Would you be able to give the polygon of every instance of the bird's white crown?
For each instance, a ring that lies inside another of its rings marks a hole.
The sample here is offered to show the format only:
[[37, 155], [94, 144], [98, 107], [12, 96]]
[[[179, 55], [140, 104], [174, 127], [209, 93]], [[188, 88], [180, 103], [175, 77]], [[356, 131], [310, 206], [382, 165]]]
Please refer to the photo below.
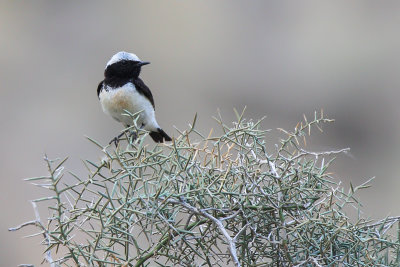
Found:
[[111, 65], [119, 61], [123, 60], [140, 61], [141, 61], [135, 54], [126, 52], [125, 51], [121, 51], [112, 56], [110, 60], [107, 63], [106, 68], [110, 65]]

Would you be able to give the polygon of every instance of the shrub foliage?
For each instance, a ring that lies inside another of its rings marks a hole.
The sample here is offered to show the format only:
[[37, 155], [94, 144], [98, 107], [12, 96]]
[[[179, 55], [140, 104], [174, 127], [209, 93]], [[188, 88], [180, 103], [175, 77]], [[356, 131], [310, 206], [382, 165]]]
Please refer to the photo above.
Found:
[[[398, 236], [393, 236], [392, 226], [397, 224], [399, 218], [395, 217], [373, 222], [363, 218], [350, 219], [346, 214], [347, 209], [359, 206], [355, 194], [357, 190], [368, 187], [367, 183], [357, 187], [351, 186], [347, 193], [327, 170], [334, 154], [346, 153], [347, 149], [317, 153], [305, 150], [305, 141], [312, 128], [321, 128], [323, 124], [332, 121], [323, 117], [322, 112], [309, 121], [305, 118], [291, 131], [283, 131], [283, 138], [273, 147], [268, 147], [264, 139], [269, 132], [261, 129], [261, 121], [245, 120], [242, 114], [236, 113], [237, 121], [231, 126], [225, 125], [220, 116], [216, 118], [222, 134], [214, 137], [212, 131], [206, 137], [195, 128], [196, 118], [188, 130], [182, 131], [170, 144], [146, 145], [144, 141], [148, 134], [137, 128], [138, 138], [134, 140], [128, 136], [115, 149], [111, 146], [104, 147], [90, 138], [100, 149], [104, 159], [97, 161], [86, 161], [88, 175], [84, 178], [64, 170], [64, 160], [54, 161], [45, 158], [49, 171], [49, 176], [26, 179], [50, 191], [49, 197], [33, 200], [37, 219], [10, 230], [15, 230], [28, 225], [35, 225], [43, 239], [46, 248], [45, 259], [53, 266], [272, 266], [400, 266], [400, 245]], [[52, 215], [44, 223], [40, 220], [35, 203], [45, 201]]]

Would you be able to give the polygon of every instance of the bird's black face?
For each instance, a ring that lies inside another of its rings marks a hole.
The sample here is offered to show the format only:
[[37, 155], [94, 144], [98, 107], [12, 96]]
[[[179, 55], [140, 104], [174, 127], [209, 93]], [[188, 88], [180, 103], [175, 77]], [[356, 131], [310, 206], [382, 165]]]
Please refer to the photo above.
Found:
[[105, 71], [105, 77], [108, 78], [114, 77], [123, 78], [138, 78], [139, 75], [141, 70], [141, 66], [148, 64], [149, 64], [149, 62], [145, 62], [128, 60], [121, 60], [119, 61], [114, 63], [108, 66], [107, 67]]

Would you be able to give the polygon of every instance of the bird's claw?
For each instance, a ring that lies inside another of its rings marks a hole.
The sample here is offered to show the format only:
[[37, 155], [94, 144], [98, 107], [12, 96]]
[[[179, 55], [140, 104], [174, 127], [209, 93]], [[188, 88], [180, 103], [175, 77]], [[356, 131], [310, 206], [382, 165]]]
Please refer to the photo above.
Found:
[[[109, 143], [110, 146], [113, 142], [116, 148], [117, 147], [119, 143], [120, 139], [125, 133], [126, 132], [124, 132], [119, 135], [113, 138]], [[137, 133], [133, 131], [131, 132], [130, 132], [128, 137], [131, 141], [132, 142], [137, 139]]]
[[119, 135], [113, 138], [109, 143], [110, 146], [113, 142], [114, 143], [116, 147], [117, 147], [121, 137], [123, 136], [125, 132], [124, 132]]
[[136, 140], [137, 138], [137, 133], [133, 131], [131, 133], [130, 131], [129, 138], [131, 142], [132, 142]]
[[113, 142], [116, 148], [117, 147], [119, 142], [119, 137], [114, 137], [109, 143], [110, 146]]

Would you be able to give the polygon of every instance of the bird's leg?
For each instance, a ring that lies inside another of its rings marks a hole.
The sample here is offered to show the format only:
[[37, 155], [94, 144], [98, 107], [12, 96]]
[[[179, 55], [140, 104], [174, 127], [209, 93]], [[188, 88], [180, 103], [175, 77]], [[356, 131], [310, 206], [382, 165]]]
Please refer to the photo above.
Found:
[[132, 142], [136, 140], [138, 136], [136, 132], [134, 131], [130, 131], [129, 136], [129, 138], [131, 141]]
[[[132, 141], [136, 140], [137, 136], [137, 133], [133, 131], [131, 131], [128, 129], [126, 130], [117, 136], [112, 139], [109, 143], [110, 144], [114, 143], [117, 148], [118, 142], [119, 144], [120, 139], [125, 133], [129, 132], [128, 138], [132, 140]], [[130, 126], [128, 125], [125, 127], [129, 128]]]
[[112, 139], [109, 143], [109, 145], [113, 143], [114, 143], [117, 148], [118, 142], [119, 144], [119, 139], [124, 135], [126, 131], [125, 131], [123, 132], [117, 136]]
[[[135, 141], [138, 137], [138, 136], [137, 132], [133, 131], [130, 131], [129, 138], [131, 141], [131, 142]], [[140, 128], [141, 129], [143, 129], [144, 125], [144, 124], [143, 122]]]

